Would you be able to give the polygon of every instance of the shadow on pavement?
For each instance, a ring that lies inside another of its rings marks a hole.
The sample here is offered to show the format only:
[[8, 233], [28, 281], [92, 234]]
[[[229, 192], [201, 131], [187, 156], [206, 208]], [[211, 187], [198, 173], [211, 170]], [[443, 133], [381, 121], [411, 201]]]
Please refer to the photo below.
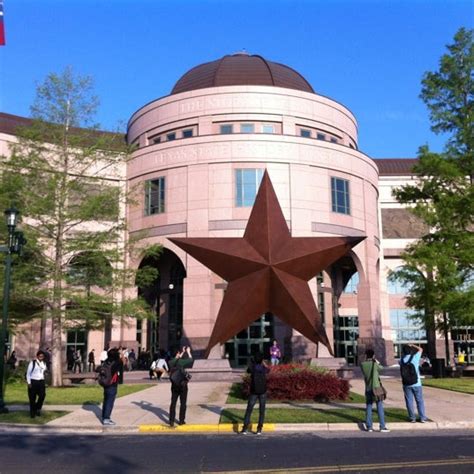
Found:
[[200, 404], [198, 406], [209, 411], [218, 415], [220, 415], [222, 410], [222, 407], [216, 405]]
[[167, 424], [169, 423], [169, 416], [168, 412], [148, 402], [143, 401], [139, 402], [133, 401], [132, 403], [142, 409], [150, 412], [160, 419], [162, 421]]
[[100, 406], [96, 405], [87, 404], [83, 404], [82, 407], [83, 410], [86, 411], [92, 412], [97, 418], [100, 421], [102, 421], [102, 410]]

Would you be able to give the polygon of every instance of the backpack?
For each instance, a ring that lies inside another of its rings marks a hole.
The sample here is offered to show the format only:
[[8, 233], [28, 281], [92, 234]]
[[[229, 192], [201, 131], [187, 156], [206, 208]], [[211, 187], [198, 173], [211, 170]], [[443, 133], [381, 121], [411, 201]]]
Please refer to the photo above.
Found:
[[191, 375], [185, 371], [182, 367], [176, 366], [171, 369], [170, 374], [170, 380], [172, 384], [172, 389], [181, 390], [185, 385], [191, 379]]
[[112, 375], [112, 363], [104, 362], [98, 369], [98, 383], [103, 387], [108, 387], [112, 385], [117, 382], [118, 378], [117, 372]]
[[418, 377], [415, 366], [412, 362], [414, 355], [412, 354], [406, 363], [401, 360], [401, 364], [400, 369], [402, 379], [402, 383], [404, 386], [408, 386], [416, 384], [418, 380]]

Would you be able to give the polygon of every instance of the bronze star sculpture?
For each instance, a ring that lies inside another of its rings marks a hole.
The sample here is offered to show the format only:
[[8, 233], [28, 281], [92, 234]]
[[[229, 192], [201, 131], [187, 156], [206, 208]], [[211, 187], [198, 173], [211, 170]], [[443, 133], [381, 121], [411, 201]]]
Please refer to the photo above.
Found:
[[271, 312], [313, 342], [324, 344], [332, 355], [333, 352], [309, 287], [307, 282], [316, 275], [345, 254], [366, 237], [292, 237], [285, 220], [267, 171], [265, 171], [243, 238], [170, 238], [170, 240], [229, 283], [227, 287], [205, 354], [205, 358], [216, 344], [225, 342], [259, 318], [266, 312]]

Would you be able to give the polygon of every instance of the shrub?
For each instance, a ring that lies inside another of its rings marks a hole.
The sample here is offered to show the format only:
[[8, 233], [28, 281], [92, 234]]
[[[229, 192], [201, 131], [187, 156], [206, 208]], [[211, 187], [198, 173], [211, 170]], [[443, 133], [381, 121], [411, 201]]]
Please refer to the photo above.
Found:
[[[306, 400], [311, 399], [320, 402], [327, 402], [331, 400], [346, 400], [349, 395], [349, 383], [323, 368], [316, 367], [297, 364], [285, 364], [272, 367], [267, 377], [267, 392], [268, 398], [278, 400]], [[243, 380], [243, 393], [248, 397], [250, 389], [250, 376], [246, 375]]]

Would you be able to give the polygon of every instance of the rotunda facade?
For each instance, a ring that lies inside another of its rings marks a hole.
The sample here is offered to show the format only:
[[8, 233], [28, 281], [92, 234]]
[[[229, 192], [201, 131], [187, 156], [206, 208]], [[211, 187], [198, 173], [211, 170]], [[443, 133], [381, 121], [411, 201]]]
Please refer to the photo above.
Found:
[[[374, 161], [358, 149], [357, 121], [351, 111], [337, 101], [317, 94], [303, 76], [289, 67], [244, 53], [237, 53], [193, 68], [178, 80], [170, 95], [151, 102], [134, 113], [128, 124], [127, 141], [136, 146], [127, 169], [127, 179], [136, 199], [128, 208], [129, 233], [148, 245], [161, 244], [163, 253], [152, 261], [136, 260], [131, 266], [150, 264], [158, 268], [159, 276], [153, 285], [138, 289], [156, 311], [156, 322], [139, 323], [138, 331], [142, 346], [172, 350], [181, 345], [190, 344], [198, 354], [207, 344], [227, 283], [170, 242], [167, 237], [235, 237], [243, 235], [263, 171], [268, 171], [292, 236], [366, 236], [365, 240], [311, 282], [310, 286], [337, 355], [355, 364], [358, 351], [368, 345], [376, 348], [390, 362], [393, 357], [393, 345], [390, 339], [390, 325], [383, 307], [379, 281], [380, 249], [378, 198], [378, 169]], [[272, 339], [277, 339], [288, 359], [327, 356], [326, 352], [280, 321], [277, 314], [267, 313], [221, 348], [235, 366], [244, 365], [255, 350], [267, 351]], [[355, 289], [350, 292], [344, 291], [351, 282]]]

